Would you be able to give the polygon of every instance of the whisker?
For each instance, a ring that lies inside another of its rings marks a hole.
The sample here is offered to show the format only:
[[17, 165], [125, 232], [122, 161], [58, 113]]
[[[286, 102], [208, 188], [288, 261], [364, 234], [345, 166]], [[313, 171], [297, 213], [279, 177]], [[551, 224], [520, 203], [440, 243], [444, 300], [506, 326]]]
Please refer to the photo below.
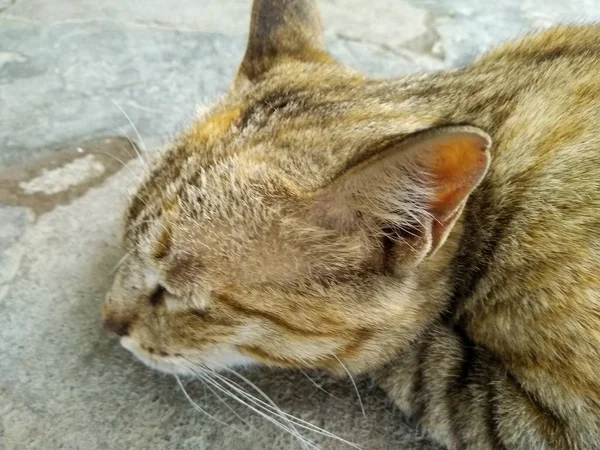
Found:
[[[306, 448], [306, 444], [310, 442], [300, 434], [291, 421], [283, 415], [281, 410], [266, 394], [256, 387], [257, 390], [263, 394], [267, 400], [271, 403], [276, 414], [283, 420], [287, 423], [289, 427], [288, 432], [297, 438], [300, 442], [304, 449]], [[207, 366], [206, 370], [210, 371], [214, 375], [222, 379], [226, 378], [216, 373], [216, 371], [210, 370]], [[242, 389], [241, 392], [250, 395]], [[250, 381], [249, 384], [253, 384]], [[281, 423], [277, 422], [281, 425]]]
[[137, 146], [123, 127], [122, 129], [121, 127], [120, 131], [129, 142], [132, 148], [133, 146], [135, 154], [136, 155], [131, 155], [131, 153], [126, 148], [125, 150], [130, 158], [134, 159], [136, 156], [140, 156], [137, 150]]
[[[132, 127], [137, 137], [140, 142], [141, 147], [144, 151], [146, 155], [146, 160], [145, 164], [147, 165], [149, 162], [149, 156], [148, 151], [144, 142], [137, 128], [129, 116], [117, 102], [112, 98], [111, 101], [122, 113], [128, 121]], [[140, 152], [137, 150], [137, 146], [134, 145], [134, 149], [142, 161], [145, 162]]]
[[[111, 154], [106, 152], [100, 151], [88, 151], [88, 153], [94, 154], [101, 154], [112, 157], [123, 165], [123, 167], [127, 168], [134, 177], [136, 177], [138, 182], [143, 182], [143, 179], [132, 170], [131, 167], [126, 164], [120, 159], [114, 155]], [[132, 194], [141, 201], [145, 206], [149, 207], [148, 203], [141, 198], [137, 193]]]
[[[280, 413], [284, 413], [283, 412], [280, 407], [276, 405], [274, 401], [256, 385], [245, 377], [233, 369], [226, 366], [220, 365], [223, 369], [233, 374], [242, 380], [256, 391], [260, 395], [276, 410]], [[288, 423], [290, 427], [292, 427], [295, 431], [295, 428], [291, 421], [284, 414], [280, 414], [280, 417]]]
[[313, 424], [290, 414], [277, 407], [277, 409], [261, 400], [256, 398], [244, 390], [243, 387], [234, 381], [227, 378], [221, 375], [216, 372], [212, 371], [212, 375], [220, 380], [253, 403], [260, 407], [264, 408], [277, 414], [282, 414], [288, 417], [293, 422], [300, 427], [337, 440], [355, 448], [361, 449], [361, 447], [334, 434]]
[[334, 398], [340, 400], [339, 397], [338, 397], [331, 393], [326, 390], [309, 376], [306, 372], [299, 368], [298, 369], [314, 386], [325, 393]]
[[125, 261], [127, 259], [134, 253], [135, 249], [136, 248], [132, 248], [123, 255], [119, 260], [113, 267], [110, 272], [110, 275], [113, 275], [116, 271]]
[[215, 421], [224, 425], [230, 427], [239, 432], [242, 432], [230, 424], [226, 423], [215, 417], [199, 406], [190, 396], [187, 392], [182, 383], [178, 375], [174, 374], [175, 377], [179, 386], [184, 394], [189, 403], [198, 411], [203, 413]]
[[[276, 414], [281, 413], [286, 416], [296, 425], [309, 431], [337, 440], [355, 448], [362, 449], [359, 446], [338, 436], [311, 423], [283, 411], [274, 411], [272, 407], [242, 390], [242, 391], [232, 386], [229, 386], [237, 392], [238, 392], [250, 401], [258, 406], [268, 411], [276, 413]], [[222, 382], [227, 383], [223, 379]]]
[[366, 414], [362, 400], [357, 385], [350, 372], [347, 368], [342, 362], [336, 355], [332, 353], [332, 355], [340, 364], [344, 369], [348, 375], [356, 393], [362, 412], [363, 415], [366, 419]]
[[95, 151], [87, 151], [87, 153], [98, 154], [102, 154], [113, 158], [116, 160], [129, 170], [134, 177], [136, 177], [138, 182], [142, 182], [143, 181], [142, 177], [141, 177], [137, 174], [124, 162], [121, 159], [110, 153], [101, 151], [93, 150]]
[[[246, 425], [250, 428], [251, 428], [255, 430], [257, 429], [251, 425], [238, 414], [219, 394], [206, 383], [202, 380], [200, 381], [203, 381], [203, 386], [209, 390], [212, 393], [238, 418]], [[199, 377], [195, 377], [198, 378], [199, 380]]]
[[203, 375], [198, 373], [193, 368], [191, 369], [199, 380], [205, 383], [210, 383], [214, 387], [227, 395], [234, 400], [242, 404], [279, 428], [298, 439], [303, 447], [307, 449], [307, 445], [316, 450], [321, 450], [318, 446], [302, 436], [294, 428], [290, 428], [284, 425], [269, 415], [259, 409], [256, 408], [247, 402], [241, 399], [217, 383], [216, 380], [206, 373]]

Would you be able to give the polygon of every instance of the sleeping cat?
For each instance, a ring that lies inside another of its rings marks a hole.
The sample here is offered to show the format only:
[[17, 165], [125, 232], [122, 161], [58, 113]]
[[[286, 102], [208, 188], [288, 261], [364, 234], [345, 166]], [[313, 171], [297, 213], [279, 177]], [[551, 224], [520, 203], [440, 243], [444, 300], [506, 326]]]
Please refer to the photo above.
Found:
[[600, 26], [562, 26], [501, 46], [465, 69], [383, 81], [370, 79], [337, 63], [324, 49], [318, 11], [312, 0], [255, 0], [248, 47], [229, 91], [204, 117], [176, 139], [156, 163], [132, 199], [125, 216], [124, 246], [129, 256], [120, 267], [103, 308], [104, 325], [121, 336], [121, 344], [152, 367], [179, 375], [207, 368], [259, 363], [277, 367], [320, 368], [336, 374], [371, 372], [406, 414], [449, 449], [600, 449]]

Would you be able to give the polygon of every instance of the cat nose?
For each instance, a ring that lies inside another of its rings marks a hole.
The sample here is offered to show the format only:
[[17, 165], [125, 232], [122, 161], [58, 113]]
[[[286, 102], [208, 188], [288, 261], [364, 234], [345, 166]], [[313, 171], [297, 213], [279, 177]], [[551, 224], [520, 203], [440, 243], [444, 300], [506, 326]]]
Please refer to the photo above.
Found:
[[108, 331], [113, 332], [121, 337], [128, 335], [129, 323], [123, 322], [119, 322], [109, 319], [105, 319], [103, 323], [103, 327]]

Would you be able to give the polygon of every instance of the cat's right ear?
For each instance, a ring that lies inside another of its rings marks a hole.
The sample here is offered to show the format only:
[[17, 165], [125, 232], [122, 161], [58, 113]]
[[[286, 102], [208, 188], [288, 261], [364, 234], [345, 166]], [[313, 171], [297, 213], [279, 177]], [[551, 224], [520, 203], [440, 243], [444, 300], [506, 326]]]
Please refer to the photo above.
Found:
[[282, 62], [291, 60], [328, 62], [333, 60], [324, 48], [322, 28], [320, 14], [315, 0], [254, 0], [252, 8], [249, 36], [246, 51], [234, 80], [234, 86], [252, 82], [276, 65]]

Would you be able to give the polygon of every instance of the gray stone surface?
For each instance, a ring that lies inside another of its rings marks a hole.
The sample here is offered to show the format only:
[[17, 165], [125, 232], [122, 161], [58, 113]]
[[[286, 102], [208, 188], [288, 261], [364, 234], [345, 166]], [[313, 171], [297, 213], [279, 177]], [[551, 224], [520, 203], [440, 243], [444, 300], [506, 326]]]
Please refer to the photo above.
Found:
[[[101, 299], [110, 281], [110, 270], [121, 254], [116, 241], [120, 214], [127, 191], [134, 185], [141, 167], [139, 158], [120, 171], [98, 155], [84, 161], [100, 161], [107, 170], [89, 181], [73, 175], [67, 182], [47, 174], [71, 173], [83, 139], [125, 133], [140, 141], [121, 108], [128, 114], [148, 147], [152, 150], [192, 119], [195, 109], [215, 97], [227, 86], [244, 48], [249, 9], [247, 0], [136, 0], [0, 0], [0, 167], [21, 164], [0, 174], [0, 243], [0, 449], [174, 449], [239, 450], [301, 448], [291, 438], [230, 400], [229, 405], [249, 423], [244, 423], [198, 383], [185, 384], [196, 401], [220, 419], [233, 424], [228, 428], [193, 410], [171, 378], [153, 372], [139, 364], [101, 330], [98, 313]], [[600, 4], [595, 0], [500, 0], [491, 3], [469, 0], [321, 0], [328, 48], [342, 61], [375, 77], [460, 66], [498, 41], [553, 23], [600, 19]], [[338, 399], [328, 396], [299, 373], [261, 370], [247, 374], [287, 411], [373, 450], [437, 448], [411, 429], [383, 395], [365, 379], [359, 385], [367, 411], [363, 419], [351, 384], [314, 374]], [[325, 449], [350, 448], [329, 440], [317, 439]], [[42, 186], [47, 192], [32, 189], [28, 196], [22, 186]], [[115, 153], [127, 162], [127, 148]], [[72, 150], [63, 151], [67, 143], [74, 143]]]
[[[134, 135], [130, 125], [113, 101], [120, 105], [132, 119], [148, 146], [152, 147], [162, 142], [191, 119], [197, 105], [208, 102], [226, 87], [244, 48], [250, 1], [242, 0], [213, 1], [181, 0], [175, 4], [161, 0], [131, 1], [59, 0], [20, 0], [11, 5], [6, 0], [0, 21], [0, 164], [19, 162], [50, 151], [57, 144], [78, 139], [122, 132]], [[561, 0], [508, 0], [489, 2], [462, 0], [395, 1], [389, 0], [322, 0], [328, 47], [342, 61], [376, 76], [387, 76], [419, 70], [431, 70], [460, 65], [494, 43], [534, 28], [561, 21], [600, 19], [600, 7], [594, 0], [565, 2]]]
[[0, 240], [0, 305], [14, 279], [17, 274], [23, 252], [23, 248], [20, 241], [28, 227], [33, 215], [28, 209], [21, 207], [12, 207], [0, 205]]

